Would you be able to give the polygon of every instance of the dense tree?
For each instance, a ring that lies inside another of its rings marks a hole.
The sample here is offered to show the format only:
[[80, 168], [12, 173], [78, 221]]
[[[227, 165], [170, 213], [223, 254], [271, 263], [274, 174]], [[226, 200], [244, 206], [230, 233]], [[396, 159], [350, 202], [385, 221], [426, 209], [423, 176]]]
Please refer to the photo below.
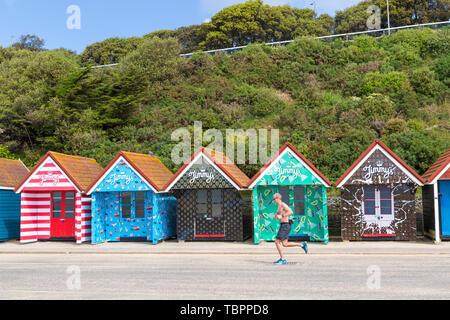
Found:
[[44, 50], [45, 42], [44, 40], [35, 35], [32, 35], [28, 34], [26, 35], [22, 35], [19, 40], [19, 41], [13, 44], [12, 45], [13, 48], [19, 49], [23, 49], [33, 51], [40, 51]]
[[315, 11], [308, 9], [296, 9], [289, 6], [274, 6], [264, 5], [262, 0], [255, 0], [231, 6], [222, 10], [212, 17], [208, 33], [205, 41], [200, 45], [205, 49], [210, 49], [239, 46], [257, 42], [273, 42], [293, 39], [299, 36], [314, 35], [318, 36], [330, 34], [333, 26], [333, 18], [325, 14], [317, 17]]
[[35, 146], [39, 138], [54, 134], [54, 128], [47, 130], [46, 124], [41, 122], [39, 115], [45, 111], [40, 108], [47, 103], [49, 96], [49, 91], [71, 72], [77, 68], [75, 57], [61, 50], [34, 52], [26, 50], [18, 50], [11, 59], [4, 61], [0, 64], [0, 106], [0, 125], [3, 132], [0, 138], [2, 143], [6, 141], [10, 149], [14, 152]]
[[137, 48], [142, 42], [142, 39], [137, 37], [133, 37], [129, 38], [113, 38], [107, 39], [101, 42], [97, 42], [88, 46], [80, 56], [82, 66], [95, 65], [103, 65], [117, 63], [121, 60], [120, 59]]
[[[390, 21], [391, 27], [395, 27], [408, 25], [444, 21], [450, 20], [450, 0], [435, 0], [431, 1], [425, 0], [389, 0]], [[387, 2], [384, 0], [365, 0], [356, 5], [344, 10], [336, 12], [335, 21], [335, 34], [362, 31], [368, 30], [367, 21], [375, 12], [367, 9], [373, 5], [380, 7], [381, 19], [381, 28], [387, 28]]]
[[179, 67], [181, 63], [179, 56], [180, 52], [180, 46], [176, 39], [171, 38], [164, 40], [154, 37], [144, 41], [139, 47], [124, 58], [118, 69], [121, 74], [133, 76], [144, 83], [150, 83], [156, 87], [165, 83], [169, 83], [173, 80], [176, 79], [180, 71]]
[[202, 43], [206, 40], [207, 35], [212, 25], [208, 23], [204, 23], [200, 25], [194, 25], [186, 27], [181, 27], [175, 30], [163, 30], [150, 33], [144, 36], [146, 38], [159, 37], [157, 38], [163, 39], [176, 38], [179, 42], [182, 48], [180, 53], [188, 53], [197, 51], [202, 49], [200, 45]]

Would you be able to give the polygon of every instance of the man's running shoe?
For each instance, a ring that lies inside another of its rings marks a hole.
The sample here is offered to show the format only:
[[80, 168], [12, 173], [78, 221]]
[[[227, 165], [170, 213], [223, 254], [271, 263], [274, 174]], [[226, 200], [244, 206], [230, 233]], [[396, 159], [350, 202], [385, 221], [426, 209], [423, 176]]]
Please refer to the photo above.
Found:
[[274, 264], [287, 264], [287, 260], [283, 259], [285, 260], [282, 259], [278, 259], [280, 260], [274, 262]]
[[307, 242], [303, 242], [302, 247], [302, 248], [305, 252], [305, 254], [308, 254], [308, 246]]

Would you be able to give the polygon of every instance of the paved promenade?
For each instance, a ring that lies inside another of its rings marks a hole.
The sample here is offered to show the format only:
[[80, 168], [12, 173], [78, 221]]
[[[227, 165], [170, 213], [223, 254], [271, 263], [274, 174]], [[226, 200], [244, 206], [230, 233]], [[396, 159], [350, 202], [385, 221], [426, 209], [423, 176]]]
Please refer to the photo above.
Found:
[[69, 242], [41, 242], [23, 245], [14, 241], [0, 244], [0, 299], [180, 299], [195, 300], [298, 299], [450, 299], [450, 243], [435, 245], [430, 241], [406, 242], [332, 242], [328, 245], [310, 243], [310, 254], [306, 255], [298, 248], [286, 249], [287, 265], [274, 265], [277, 255], [273, 243], [263, 243], [257, 246], [251, 243], [187, 242], [168, 241], [155, 246], [148, 243], [111, 243], [100, 245], [79, 245]]
[[[25, 244], [21, 244], [17, 241], [11, 241], [0, 244], [0, 254], [11, 254], [15, 253], [22, 254], [91, 254], [206, 254], [241, 254], [264, 255], [272, 255], [276, 254], [274, 242], [263, 242], [256, 246], [251, 241], [241, 242], [179, 242], [175, 240], [169, 240], [155, 245], [145, 242], [122, 242], [93, 245], [86, 243], [79, 245], [72, 242], [43, 241]], [[327, 245], [320, 243], [309, 243], [310, 255], [356, 255], [360, 254], [373, 255], [377, 254], [400, 255], [450, 255], [450, 242], [443, 242], [437, 245], [428, 239], [411, 242], [378, 241], [362, 242], [331, 242]], [[287, 254], [301, 254], [303, 251], [290, 248], [286, 250]]]

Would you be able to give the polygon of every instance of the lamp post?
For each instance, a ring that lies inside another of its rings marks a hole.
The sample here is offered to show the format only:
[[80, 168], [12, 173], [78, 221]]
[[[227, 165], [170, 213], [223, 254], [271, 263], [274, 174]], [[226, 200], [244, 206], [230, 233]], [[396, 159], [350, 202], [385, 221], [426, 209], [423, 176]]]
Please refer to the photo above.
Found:
[[389, 36], [391, 34], [390, 25], [390, 19], [389, 4], [389, 0], [387, 0], [387, 12], [388, 28], [388, 32]]
[[317, 16], [317, 6], [316, 1], [313, 1], [310, 5], [314, 7], [314, 11]]

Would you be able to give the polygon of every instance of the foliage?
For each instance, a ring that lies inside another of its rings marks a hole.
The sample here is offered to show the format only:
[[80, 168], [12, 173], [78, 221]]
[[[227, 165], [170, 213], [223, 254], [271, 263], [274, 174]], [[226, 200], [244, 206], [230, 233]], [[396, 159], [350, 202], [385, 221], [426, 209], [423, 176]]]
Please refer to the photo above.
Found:
[[442, 136], [438, 135], [434, 132], [422, 131], [409, 131], [389, 136], [385, 140], [392, 150], [408, 164], [413, 164], [415, 169], [420, 173], [425, 172], [430, 166], [443, 152], [442, 146], [449, 147], [448, 133]]
[[148, 38], [157, 37], [161, 39], [176, 38], [179, 42], [182, 48], [181, 51], [183, 53], [188, 53], [198, 51], [202, 49], [201, 45], [207, 37], [208, 33], [211, 29], [211, 23], [204, 23], [200, 25], [194, 25], [186, 27], [181, 27], [175, 30], [162, 30], [153, 32], [145, 35], [144, 38]]
[[417, 107], [418, 102], [417, 99], [417, 94], [411, 85], [407, 75], [403, 72], [393, 71], [394, 72], [385, 73], [375, 72], [366, 74], [362, 82], [360, 90], [362, 95], [367, 95], [375, 93], [385, 94], [394, 102], [397, 112], [406, 113], [412, 108]]
[[383, 135], [385, 136], [389, 136], [393, 134], [399, 134], [408, 131], [408, 125], [406, 121], [402, 119], [398, 118], [394, 118], [389, 120], [384, 128]]
[[26, 34], [28, 35], [22, 35], [17, 43], [13, 43], [11, 47], [17, 49], [21, 49], [33, 51], [40, 51], [44, 50], [45, 42], [44, 40], [35, 35]]
[[8, 149], [8, 148], [2, 145], [0, 145], [0, 158], [7, 159], [11, 159], [15, 160], [16, 158]]
[[208, 32], [205, 41], [199, 45], [204, 49], [213, 49], [245, 45], [258, 42], [271, 42], [295, 39], [295, 37], [302, 36], [314, 35], [318, 36], [330, 34], [334, 23], [333, 18], [328, 15], [324, 14], [318, 17], [314, 11], [309, 9], [296, 9], [289, 6], [276, 6], [264, 5], [262, 0], [256, 0], [230, 6], [222, 10], [212, 17]]
[[236, 88], [231, 94], [230, 101], [233, 101], [241, 105], [246, 105], [249, 109], [252, 115], [256, 117], [263, 117], [281, 111], [286, 105], [286, 103], [276, 97], [274, 91], [270, 89], [266, 88], [256, 88], [252, 86], [248, 85], [244, 85]]
[[97, 42], [88, 46], [79, 57], [82, 65], [84, 66], [95, 65], [106, 65], [110, 64], [117, 63], [126, 55], [136, 49], [142, 42], [142, 38], [134, 37], [124, 39], [122, 38], [113, 38], [107, 39], [101, 42]]
[[135, 50], [125, 57], [119, 67], [119, 73], [124, 74], [133, 75], [139, 79], [151, 82], [155, 82], [159, 83], [172, 80], [179, 72], [180, 60], [178, 56], [180, 52], [180, 48], [178, 43], [173, 37], [166, 40], [162, 40], [154, 36], [153, 38], [147, 39]]
[[[2, 131], [1, 141], [6, 143], [13, 152], [34, 147], [39, 144], [38, 140], [51, 135], [55, 132], [55, 128], [42, 122], [43, 116], [47, 111], [45, 106], [49, 103], [50, 99], [49, 91], [56, 86], [60, 80], [67, 76], [77, 68], [75, 57], [67, 52], [58, 50], [33, 52], [26, 50], [16, 50], [11, 58], [0, 63], [0, 127]], [[60, 112], [48, 116], [57, 117]]]
[[370, 120], [378, 119], [379, 120], [386, 120], [393, 116], [395, 112], [394, 106], [391, 100], [387, 97], [379, 93], [374, 93], [364, 97], [361, 102], [361, 110], [364, 117]]
[[446, 83], [448, 87], [450, 79], [450, 54], [446, 54], [446, 55], [441, 57], [436, 63], [434, 66], [434, 70], [436, 74], [437, 79]]
[[[391, 27], [395, 27], [407, 25], [428, 23], [431, 22], [448, 21], [450, 17], [450, 13], [449, 8], [450, 4], [448, 0], [435, 0], [431, 1], [425, 0], [389, 0], [390, 23]], [[368, 30], [367, 21], [372, 14], [373, 16], [373, 11], [367, 9], [373, 5], [380, 7], [381, 19], [381, 28], [387, 28], [387, 2], [384, 0], [365, 0], [352, 7], [337, 12], [335, 19], [335, 34], [354, 32]]]
[[[407, 30], [384, 37], [359, 36], [350, 41], [323, 41], [313, 39], [310, 35], [331, 33], [332, 20], [325, 16], [317, 17], [313, 10], [292, 8], [288, 6], [268, 6], [259, 1], [252, 1], [221, 10], [210, 23], [177, 29], [159, 31], [140, 38], [121, 39], [115, 38], [91, 45], [79, 57], [66, 50], [33, 51], [15, 48], [0, 48], [0, 147], [0, 153], [5, 148], [31, 166], [49, 150], [96, 158], [103, 167], [121, 150], [156, 154], [172, 171], [179, 168], [170, 161], [172, 147], [171, 132], [182, 127], [192, 131], [193, 121], [203, 121], [203, 129], [280, 129], [280, 142], [290, 141], [330, 179], [336, 180], [376, 138], [380, 138], [421, 175], [449, 146], [449, 28], [433, 31], [427, 29]], [[231, 55], [195, 53], [191, 58], [182, 58], [178, 55], [187, 50], [246, 43], [288, 39], [299, 36], [296, 41], [286, 46], [267, 46], [255, 44]], [[108, 63], [120, 61], [119, 66], [101, 69], [81, 68], [94, 63]], [[263, 164], [240, 166], [251, 177]], [[398, 2], [393, 1], [393, 17], [400, 17]], [[344, 25], [336, 16], [337, 25]]]

